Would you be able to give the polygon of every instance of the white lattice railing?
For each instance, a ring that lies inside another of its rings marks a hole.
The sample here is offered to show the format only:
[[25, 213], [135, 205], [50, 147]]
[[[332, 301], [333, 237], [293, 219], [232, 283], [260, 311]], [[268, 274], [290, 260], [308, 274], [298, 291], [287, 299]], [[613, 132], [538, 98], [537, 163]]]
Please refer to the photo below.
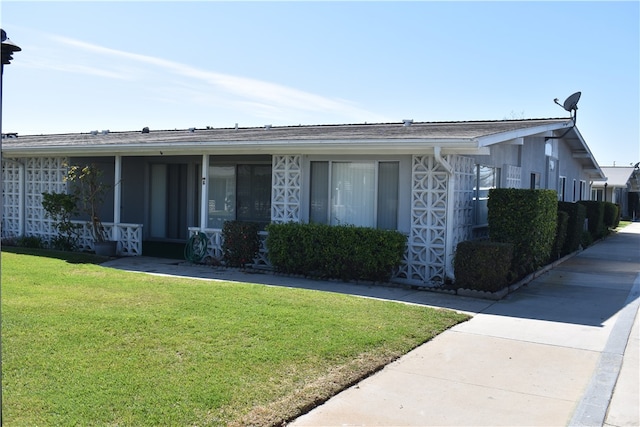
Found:
[[[121, 256], [138, 256], [142, 255], [142, 224], [130, 224], [122, 223], [115, 225], [112, 223], [102, 223], [108, 240], [118, 240], [117, 241], [117, 254]], [[71, 221], [82, 226], [78, 231], [79, 235], [78, 244], [79, 249], [84, 250], [94, 250], [93, 237], [90, 223], [86, 221]], [[116, 228], [118, 232], [118, 238], [114, 239], [114, 231]]]
[[[211, 229], [207, 228], [203, 229], [199, 227], [188, 227], [189, 237], [193, 236], [195, 233], [200, 232], [204, 233], [207, 237], [207, 249], [205, 257], [221, 261], [223, 257], [222, 245], [223, 243], [222, 229]], [[266, 240], [268, 233], [265, 231], [259, 231], [260, 243], [260, 247], [259, 252], [253, 263], [253, 267], [258, 268], [272, 268], [267, 256]]]

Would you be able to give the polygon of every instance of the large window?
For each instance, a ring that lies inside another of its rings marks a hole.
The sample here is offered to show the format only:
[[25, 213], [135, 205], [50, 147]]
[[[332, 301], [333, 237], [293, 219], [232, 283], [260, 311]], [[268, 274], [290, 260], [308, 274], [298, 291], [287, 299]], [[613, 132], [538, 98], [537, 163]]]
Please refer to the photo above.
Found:
[[255, 222], [265, 225], [269, 223], [271, 218], [271, 165], [261, 164], [238, 164], [236, 165], [215, 165], [209, 167], [208, 225], [209, 228], [222, 228], [225, 221], [230, 220], [238, 220]]
[[488, 194], [490, 189], [497, 188], [500, 181], [500, 169], [492, 167], [480, 165], [476, 165], [476, 176], [474, 190], [474, 203], [475, 225], [480, 226], [486, 226], [488, 223], [488, 207], [487, 203], [489, 198]]
[[399, 162], [387, 162], [365, 161], [357, 162], [313, 161], [311, 165], [310, 202], [309, 218], [311, 222], [335, 225], [351, 225], [389, 229], [396, 229], [398, 224]]

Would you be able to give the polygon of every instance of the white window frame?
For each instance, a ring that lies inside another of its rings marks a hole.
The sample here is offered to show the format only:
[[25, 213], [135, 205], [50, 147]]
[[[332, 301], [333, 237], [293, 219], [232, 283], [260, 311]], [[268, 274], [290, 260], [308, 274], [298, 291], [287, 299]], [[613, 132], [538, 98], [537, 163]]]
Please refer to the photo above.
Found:
[[[402, 171], [402, 161], [398, 159], [386, 159], [334, 158], [314, 158], [309, 160], [309, 174], [311, 174], [311, 164], [316, 162], [321, 163], [328, 163], [327, 189], [328, 191], [327, 212], [328, 223], [331, 224], [332, 203], [331, 205], [332, 193], [332, 185], [333, 168], [336, 163], [368, 163], [374, 165], [374, 178], [373, 211], [372, 225], [367, 225], [367, 227], [377, 228], [379, 211], [378, 201], [379, 197], [379, 185], [380, 163], [396, 163], [398, 167], [398, 185], [397, 194], [398, 200], [396, 208], [396, 219], [395, 230], [401, 230], [401, 210], [402, 197], [401, 193]], [[308, 198], [305, 202], [307, 213], [307, 218], [311, 221], [311, 211], [310, 207], [312, 200], [311, 188], [309, 185]]]
[[565, 201], [566, 191], [566, 176], [559, 176], [558, 183], [558, 191], [557, 189], [558, 196], [558, 200], [561, 201]]

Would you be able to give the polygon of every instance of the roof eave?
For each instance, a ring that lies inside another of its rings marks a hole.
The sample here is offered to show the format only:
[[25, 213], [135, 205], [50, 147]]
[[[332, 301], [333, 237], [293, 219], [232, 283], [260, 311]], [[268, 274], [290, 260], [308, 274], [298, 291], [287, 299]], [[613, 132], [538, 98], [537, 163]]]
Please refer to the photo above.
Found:
[[33, 147], [3, 147], [3, 154], [13, 157], [57, 155], [74, 157], [91, 155], [98, 156], [127, 155], [133, 156], [156, 155], [233, 154], [260, 153], [279, 154], [299, 153], [304, 154], [353, 154], [361, 153], [376, 154], [417, 154], [423, 152], [432, 152], [433, 148], [438, 146], [448, 153], [480, 154], [486, 151], [478, 145], [477, 139], [386, 139], [348, 140], [315, 140], [245, 141], [204, 141], [184, 144], [179, 143], [109, 144], [88, 145], [83, 147], [60, 145]]

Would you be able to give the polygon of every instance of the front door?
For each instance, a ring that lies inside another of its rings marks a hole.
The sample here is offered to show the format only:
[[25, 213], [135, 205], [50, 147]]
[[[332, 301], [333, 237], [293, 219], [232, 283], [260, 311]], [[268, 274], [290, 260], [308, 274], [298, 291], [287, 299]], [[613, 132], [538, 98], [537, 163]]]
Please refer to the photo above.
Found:
[[150, 164], [150, 238], [157, 239], [186, 240], [188, 232], [188, 218], [193, 215], [193, 209], [189, 209], [189, 202], [194, 200], [189, 197], [189, 164]]

